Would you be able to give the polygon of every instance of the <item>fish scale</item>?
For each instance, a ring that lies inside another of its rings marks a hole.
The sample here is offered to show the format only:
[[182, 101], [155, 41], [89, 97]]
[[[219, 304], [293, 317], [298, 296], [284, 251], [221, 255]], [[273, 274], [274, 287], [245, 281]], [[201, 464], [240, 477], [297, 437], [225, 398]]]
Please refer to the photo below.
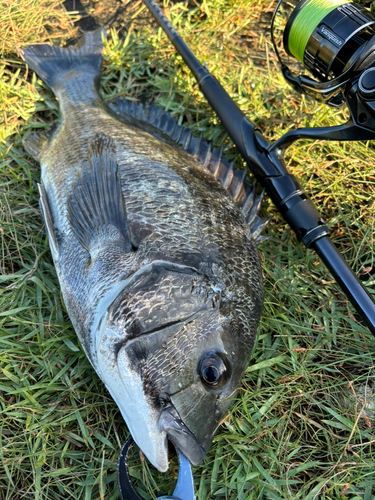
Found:
[[222, 155], [222, 149], [215, 150], [201, 137], [195, 138], [189, 130], [178, 126], [175, 119], [153, 105], [144, 107], [120, 99], [108, 108], [97, 92], [102, 46], [102, 31], [88, 33], [78, 45], [67, 49], [45, 45], [30, 46], [24, 49], [24, 58], [56, 93], [62, 113], [62, 123], [46, 138], [33, 135], [25, 142], [25, 147], [41, 164], [41, 204], [56, 270], [67, 310], [85, 353], [117, 404], [136, 442], [152, 463], [162, 472], [168, 468], [168, 438], [195, 464], [199, 463], [209, 448], [214, 434], [238, 388], [253, 346], [263, 302], [263, 286], [259, 255], [256, 245], [266, 221], [257, 217], [262, 198], [255, 198], [254, 188], [245, 181], [245, 171], [237, 171]]

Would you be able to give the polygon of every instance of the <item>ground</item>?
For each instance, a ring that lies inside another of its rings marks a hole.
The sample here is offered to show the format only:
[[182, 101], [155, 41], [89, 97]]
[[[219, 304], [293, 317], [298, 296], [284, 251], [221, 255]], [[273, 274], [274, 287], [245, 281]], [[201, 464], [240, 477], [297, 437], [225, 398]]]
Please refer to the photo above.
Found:
[[[109, 35], [104, 54], [101, 93], [106, 100], [113, 101], [117, 95], [138, 102], [155, 102], [216, 145], [222, 144], [239, 169], [243, 164], [197, 87], [191, 74], [139, 1], [67, 2], [68, 8], [87, 12], [75, 32], [59, 0], [6, 0], [0, 6], [1, 45], [0, 112], [0, 428], [0, 498], [5, 499], [117, 499], [116, 462], [120, 448], [128, 434], [118, 410], [84, 356], [65, 311], [38, 208], [39, 167], [24, 151], [21, 140], [33, 131], [43, 130], [59, 118], [58, 104], [50, 90], [28, 70], [15, 53], [15, 46], [49, 40], [57, 44], [74, 39], [83, 31], [105, 24]], [[375, 342], [317, 256], [299, 243], [266, 197], [263, 210], [274, 217], [267, 230], [270, 239], [260, 247], [265, 285], [265, 305], [256, 345], [239, 394], [217, 434], [213, 446], [202, 465], [193, 469], [198, 500], [303, 499], [373, 500], [375, 493], [373, 369]], [[284, 83], [270, 45], [269, 24], [275, 1], [245, 0], [194, 0], [180, 3], [163, 0], [164, 11], [195, 52], [215, 74], [248, 117], [254, 121], [268, 140], [273, 140], [294, 127], [335, 125], [347, 119], [345, 108], [336, 110], [297, 94]], [[293, 174], [297, 175], [327, 221], [334, 243], [371, 293], [375, 293], [373, 244], [375, 197], [375, 158], [372, 143], [347, 144], [300, 141], [291, 148], [286, 161]], [[167, 475], [155, 473], [135, 450], [129, 469], [143, 499], [172, 492], [177, 470], [175, 458]], [[286, 16], [282, 13], [276, 24], [278, 36]]]

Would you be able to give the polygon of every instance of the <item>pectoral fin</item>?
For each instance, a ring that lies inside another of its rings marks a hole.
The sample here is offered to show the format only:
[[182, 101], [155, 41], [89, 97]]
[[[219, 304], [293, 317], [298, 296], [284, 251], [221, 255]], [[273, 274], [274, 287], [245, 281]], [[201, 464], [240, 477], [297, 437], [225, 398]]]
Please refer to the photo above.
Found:
[[129, 253], [132, 249], [126, 216], [125, 202], [122, 192], [118, 168], [115, 157], [115, 151], [113, 143], [109, 138], [103, 135], [98, 135], [90, 146], [88, 153], [88, 159], [82, 166], [72, 187], [71, 193], [68, 199], [68, 216], [73, 231], [80, 244], [93, 256], [105, 247], [120, 248], [122, 252]]
[[50, 246], [53, 256], [56, 259], [58, 256], [58, 248], [55, 231], [54, 229], [52, 217], [49, 206], [47, 194], [45, 189], [42, 184], [38, 184], [38, 186], [40, 197], [40, 206], [45, 225], [47, 234], [48, 234]]

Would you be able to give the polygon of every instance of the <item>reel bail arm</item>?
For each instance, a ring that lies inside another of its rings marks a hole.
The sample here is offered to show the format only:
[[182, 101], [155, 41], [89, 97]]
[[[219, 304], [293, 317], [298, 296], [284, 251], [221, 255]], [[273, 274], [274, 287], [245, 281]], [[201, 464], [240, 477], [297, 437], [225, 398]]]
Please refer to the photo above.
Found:
[[[295, 232], [299, 240], [306, 245], [316, 249], [318, 253], [371, 332], [375, 335], [375, 304], [365, 289], [328, 239], [329, 231], [319, 213], [312, 202], [307, 196], [298, 180], [287, 171], [283, 158], [283, 154], [286, 148], [280, 147], [283, 137], [279, 141], [279, 148], [272, 149], [269, 144], [257, 131], [255, 126], [246, 117], [220, 84], [198, 60], [167, 19], [161, 10], [153, 0], [143, 0], [154, 16], [157, 21], [195, 76], [202, 92], [213, 109], [217, 114], [226, 130], [250, 169], [268, 194], [286, 221]], [[290, 135], [285, 144], [291, 139]]]

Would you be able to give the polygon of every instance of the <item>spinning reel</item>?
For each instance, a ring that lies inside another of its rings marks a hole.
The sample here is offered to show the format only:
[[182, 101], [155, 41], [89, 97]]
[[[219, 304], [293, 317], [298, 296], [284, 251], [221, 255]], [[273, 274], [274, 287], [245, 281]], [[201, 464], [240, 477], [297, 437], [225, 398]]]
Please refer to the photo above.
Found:
[[271, 25], [271, 38], [285, 79], [298, 93], [305, 93], [333, 107], [339, 107], [346, 102], [351, 114], [349, 122], [341, 126], [299, 131], [298, 138], [305, 137], [333, 140], [369, 140], [375, 138], [375, 16], [363, 6], [343, 0], [303, 0], [299, 2], [290, 15], [284, 31], [283, 42], [285, 51], [303, 63], [311, 72], [316, 79], [303, 75], [295, 76], [282, 60], [276, 44], [274, 35], [275, 19], [283, 0], [279, 0], [274, 13]]

